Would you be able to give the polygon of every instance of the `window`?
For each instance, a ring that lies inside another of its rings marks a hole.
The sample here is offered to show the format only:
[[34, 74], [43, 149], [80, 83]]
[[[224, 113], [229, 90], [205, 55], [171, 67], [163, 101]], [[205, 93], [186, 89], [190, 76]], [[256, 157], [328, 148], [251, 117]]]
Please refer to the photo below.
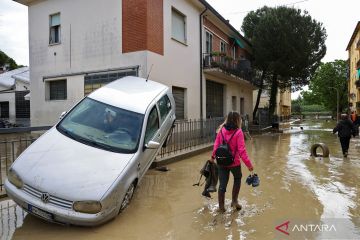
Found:
[[84, 80], [84, 95], [86, 96], [95, 90], [113, 81], [121, 78], [127, 76], [136, 76], [138, 75], [137, 70], [128, 70], [130, 69], [116, 72], [109, 72], [93, 74], [89, 74], [85, 75]]
[[166, 117], [170, 111], [171, 109], [171, 105], [170, 100], [167, 95], [165, 95], [158, 101], [158, 105], [160, 113], [161, 120], [163, 121]]
[[224, 85], [219, 83], [208, 80], [206, 80], [206, 118], [223, 117], [224, 115]]
[[172, 38], [185, 44], [186, 44], [186, 16], [181, 13], [173, 8], [172, 11]]
[[243, 115], [244, 113], [244, 106], [245, 108], [244, 98], [240, 98], [240, 114]]
[[93, 74], [89, 74], [85, 75], [84, 80], [84, 95], [86, 96], [97, 89], [102, 87], [111, 82], [119, 79], [120, 78], [127, 76], [137, 76], [138, 74], [137, 70], [132, 70], [126, 69], [128, 70], [124, 70], [117, 72], [109, 72]]
[[232, 111], [236, 111], [237, 107], [237, 103], [236, 100], [237, 102], [237, 97], [236, 96], [232, 96]]
[[211, 33], [206, 31], [206, 35], [205, 42], [206, 40], [205, 47], [206, 47], [205, 52], [207, 53], [211, 53], [212, 51], [212, 49], [213, 37]]
[[50, 29], [49, 44], [55, 44], [60, 43], [60, 13], [58, 13], [56, 14], [50, 15]]
[[159, 120], [158, 113], [156, 107], [153, 107], [149, 115], [146, 128], [144, 143], [146, 144], [152, 139], [159, 128]]
[[0, 118], [9, 118], [9, 102], [0, 102]]
[[49, 100], [66, 100], [67, 98], [67, 85], [66, 80], [53, 80], [55, 81], [50, 81], [46, 82], [46, 86], [47, 90], [46, 99]]
[[226, 43], [222, 41], [220, 43], [220, 52], [222, 53], [226, 53], [227, 49], [226, 51]]

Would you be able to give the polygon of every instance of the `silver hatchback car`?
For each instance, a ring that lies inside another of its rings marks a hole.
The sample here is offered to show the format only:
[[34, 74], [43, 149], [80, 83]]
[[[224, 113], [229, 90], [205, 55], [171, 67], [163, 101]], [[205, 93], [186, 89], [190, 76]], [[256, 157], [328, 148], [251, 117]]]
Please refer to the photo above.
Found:
[[125, 77], [109, 84], [95, 91], [81, 101], [68, 112], [62, 116], [59, 122], [25, 150], [11, 166], [5, 186], [7, 194], [20, 206], [30, 213], [46, 220], [60, 223], [90, 226], [100, 224], [116, 216], [128, 205], [138, 184], [153, 161], [160, 147], [165, 143], [175, 121], [175, 103], [170, 89], [166, 86], [156, 82], [136, 77]]

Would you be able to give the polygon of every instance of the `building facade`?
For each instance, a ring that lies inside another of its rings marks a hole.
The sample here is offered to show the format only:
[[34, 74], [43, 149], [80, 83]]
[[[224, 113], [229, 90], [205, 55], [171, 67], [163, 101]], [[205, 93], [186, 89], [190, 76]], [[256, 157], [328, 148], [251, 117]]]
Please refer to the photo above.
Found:
[[[175, 99], [178, 119], [190, 119], [223, 116], [231, 109], [252, 113], [252, 94], [253, 86], [250, 81], [222, 70], [217, 66], [203, 67], [206, 49], [207, 32], [213, 33], [214, 45], [219, 35], [229, 47], [227, 51], [230, 60], [232, 41], [237, 44], [234, 51], [233, 61], [241, 57], [245, 59], [251, 54], [251, 46], [242, 36], [205, 1], [191, 0], [107, 0], [106, 4], [98, 0], [64, 0], [60, 1], [50, 0], [41, 1], [35, 0], [16, 0], [28, 6], [29, 16], [29, 52], [31, 69], [30, 76], [32, 80], [31, 89], [31, 122], [33, 126], [53, 124], [57, 121], [60, 114], [94, 90], [112, 81], [127, 75], [133, 75], [151, 79], [167, 85], [172, 89]], [[211, 52], [221, 48], [220, 44], [211, 48]], [[209, 99], [215, 102], [208, 103]]]
[[[278, 116], [281, 120], [287, 120], [290, 118], [291, 114], [291, 90], [289, 89], [282, 91], [279, 88], [278, 91], [276, 99], [276, 105], [275, 112], [274, 114]], [[262, 109], [267, 108], [269, 107], [270, 93], [269, 91], [265, 90], [263, 90], [261, 95], [259, 104], [258, 108]], [[255, 105], [258, 92], [256, 89], [253, 93], [253, 101], [254, 105]]]
[[349, 107], [350, 111], [355, 111], [360, 116], [360, 20], [357, 24], [346, 49], [348, 52], [349, 57], [348, 64], [348, 85]]
[[30, 102], [25, 97], [29, 92], [30, 86], [29, 71], [29, 67], [24, 67], [5, 72], [0, 74], [0, 119], [9, 121], [12, 123], [23, 124], [28, 125], [29, 120], [30, 116]]

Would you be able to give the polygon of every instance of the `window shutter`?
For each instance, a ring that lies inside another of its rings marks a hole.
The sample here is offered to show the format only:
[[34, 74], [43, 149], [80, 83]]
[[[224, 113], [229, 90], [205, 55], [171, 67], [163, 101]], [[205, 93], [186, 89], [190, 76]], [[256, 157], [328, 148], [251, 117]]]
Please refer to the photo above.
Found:
[[186, 24], [185, 21], [185, 17], [176, 11], [174, 9], [172, 12], [172, 37], [175, 38], [175, 39], [185, 43], [186, 41], [185, 28]]

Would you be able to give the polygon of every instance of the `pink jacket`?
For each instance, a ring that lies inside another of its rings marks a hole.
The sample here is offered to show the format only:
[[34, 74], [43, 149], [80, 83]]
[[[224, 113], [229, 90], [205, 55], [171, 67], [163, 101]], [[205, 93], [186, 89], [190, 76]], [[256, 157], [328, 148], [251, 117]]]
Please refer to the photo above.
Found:
[[213, 150], [212, 157], [215, 158], [215, 152], [218, 147], [222, 142], [223, 141], [221, 131], [222, 131], [224, 137], [226, 142], [228, 142], [231, 150], [234, 157], [234, 163], [228, 167], [240, 166], [240, 156], [244, 163], [248, 168], [252, 167], [252, 164], [250, 160], [246, 151], [244, 137], [243, 133], [241, 129], [237, 129], [237, 131], [233, 137], [229, 143], [228, 141], [231, 137], [235, 130], [228, 130], [223, 127], [218, 133], [215, 141]]

